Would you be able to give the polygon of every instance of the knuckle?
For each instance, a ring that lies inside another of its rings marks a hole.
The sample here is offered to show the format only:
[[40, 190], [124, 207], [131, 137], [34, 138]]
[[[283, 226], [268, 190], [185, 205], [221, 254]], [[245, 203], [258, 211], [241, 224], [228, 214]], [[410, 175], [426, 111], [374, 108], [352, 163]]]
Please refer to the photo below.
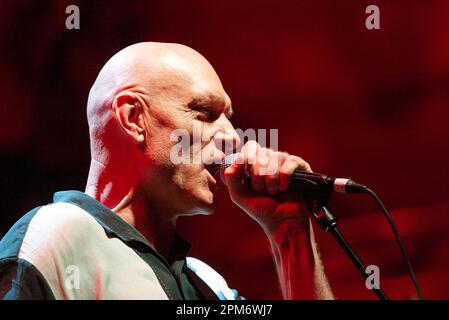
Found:
[[284, 159], [286, 159], [290, 156], [289, 153], [285, 152], [278, 152], [280, 157]]
[[300, 163], [301, 163], [305, 162], [303, 158], [295, 155], [289, 155], [288, 159], [291, 161], [292, 161], [299, 164]]
[[249, 148], [256, 148], [260, 145], [254, 140], [249, 140], [244, 146], [244, 147]]
[[298, 168], [298, 166], [303, 167], [307, 167], [308, 164], [307, 163], [304, 159], [298, 156], [291, 156], [289, 157], [289, 161], [290, 161], [296, 165]]
[[274, 151], [270, 150], [271, 152], [271, 156], [274, 157], [278, 158], [279, 159], [286, 159], [289, 155], [288, 153], [284, 152]]

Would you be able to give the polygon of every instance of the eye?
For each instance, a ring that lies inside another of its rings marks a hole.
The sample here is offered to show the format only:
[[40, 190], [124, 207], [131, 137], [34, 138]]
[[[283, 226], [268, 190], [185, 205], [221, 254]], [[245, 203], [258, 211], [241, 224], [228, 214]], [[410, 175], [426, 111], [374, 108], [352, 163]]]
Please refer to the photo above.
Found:
[[209, 106], [205, 105], [198, 105], [200, 106], [196, 106], [192, 109], [195, 110], [198, 114], [198, 116], [197, 116], [200, 120], [207, 121], [212, 121], [216, 119], [216, 116], [213, 110]]

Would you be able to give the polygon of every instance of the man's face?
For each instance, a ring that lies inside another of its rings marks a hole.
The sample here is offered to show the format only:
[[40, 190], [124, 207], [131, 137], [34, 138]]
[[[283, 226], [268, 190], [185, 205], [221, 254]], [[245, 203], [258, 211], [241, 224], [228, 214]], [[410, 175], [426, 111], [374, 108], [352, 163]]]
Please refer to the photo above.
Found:
[[[157, 85], [153, 85], [150, 89], [149, 107], [146, 111], [146, 139], [145, 162], [143, 175], [145, 182], [146, 194], [157, 204], [169, 205], [174, 211], [187, 215], [200, 213], [204, 214], [211, 213], [214, 208], [214, 192], [217, 184], [216, 177], [219, 162], [241, 142], [229, 119], [232, 114], [231, 102], [215, 72], [210, 64], [198, 64], [181, 66], [177, 65], [158, 76]], [[183, 140], [184, 148], [182, 152], [188, 155], [181, 163], [173, 161], [173, 155], [180, 153], [174, 151], [179, 149], [180, 141], [176, 139], [178, 132], [184, 132], [188, 137], [187, 143]]]

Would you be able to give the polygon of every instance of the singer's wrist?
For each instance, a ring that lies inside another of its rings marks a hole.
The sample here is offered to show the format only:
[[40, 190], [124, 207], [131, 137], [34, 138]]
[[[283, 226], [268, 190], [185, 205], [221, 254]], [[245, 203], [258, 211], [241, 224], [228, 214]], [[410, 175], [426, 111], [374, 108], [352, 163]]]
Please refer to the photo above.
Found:
[[316, 265], [311, 237], [310, 228], [304, 228], [302, 222], [294, 221], [286, 221], [275, 228], [266, 233], [270, 244], [284, 299], [316, 299], [316, 294], [315, 282], [314, 278]]
[[284, 217], [273, 220], [268, 224], [263, 225], [262, 227], [266, 236], [272, 240], [280, 241], [287, 237], [292, 237], [310, 238], [310, 228], [309, 217], [302, 217], [292, 216], [290, 217]]
[[310, 228], [309, 218], [310, 216], [309, 212], [303, 204], [295, 203], [290, 203], [286, 202], [278, 206], [276, 210], [273, 214], [269, 215], [269, 219], [266, 219], [263, 224], [261, 223], [263, 229], [266, 235], [269, 236], [275, 233], [281, 233], [287, 230], [291, 229], [301, 233], [308, 233]]
[[[314, 258], [312, 240], [313, 236], [312, 235], [309, 219], [307, 217], [306, 227], [303, 222], [295, 220], [287, 220], [271, 229], [264, 229], [266, 235], [269, 241], [276, 259], [280, 259], [283, 257], [289, 257], [289, 263], [296, 263], [300, 261], [301, 266], [308, 270], [313, 270]], [[280, 255], [277, 258], [276, 255]]]

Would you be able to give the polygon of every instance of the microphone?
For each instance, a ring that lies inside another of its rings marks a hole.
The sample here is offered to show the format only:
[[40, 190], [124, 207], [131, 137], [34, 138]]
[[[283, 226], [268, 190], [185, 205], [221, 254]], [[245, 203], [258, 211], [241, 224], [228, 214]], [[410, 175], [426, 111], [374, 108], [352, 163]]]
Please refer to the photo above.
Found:
[[[296, 169], [293, 173], [291, 177], [290, 189], [308, 193], [317, 193], [324, 194], [333, 192], [344, 193], [360, 193], [367, 192], [367, 187], [356, 182], [350, 179], [330, 177], [326, 175], [318, 173], [311, 173]], [[220, 176], [223, 182], [225, 182], [224, 173], [225, 169], [232, 165], [238, 155], [238, 153], [227, 155], [220, 167]]]

